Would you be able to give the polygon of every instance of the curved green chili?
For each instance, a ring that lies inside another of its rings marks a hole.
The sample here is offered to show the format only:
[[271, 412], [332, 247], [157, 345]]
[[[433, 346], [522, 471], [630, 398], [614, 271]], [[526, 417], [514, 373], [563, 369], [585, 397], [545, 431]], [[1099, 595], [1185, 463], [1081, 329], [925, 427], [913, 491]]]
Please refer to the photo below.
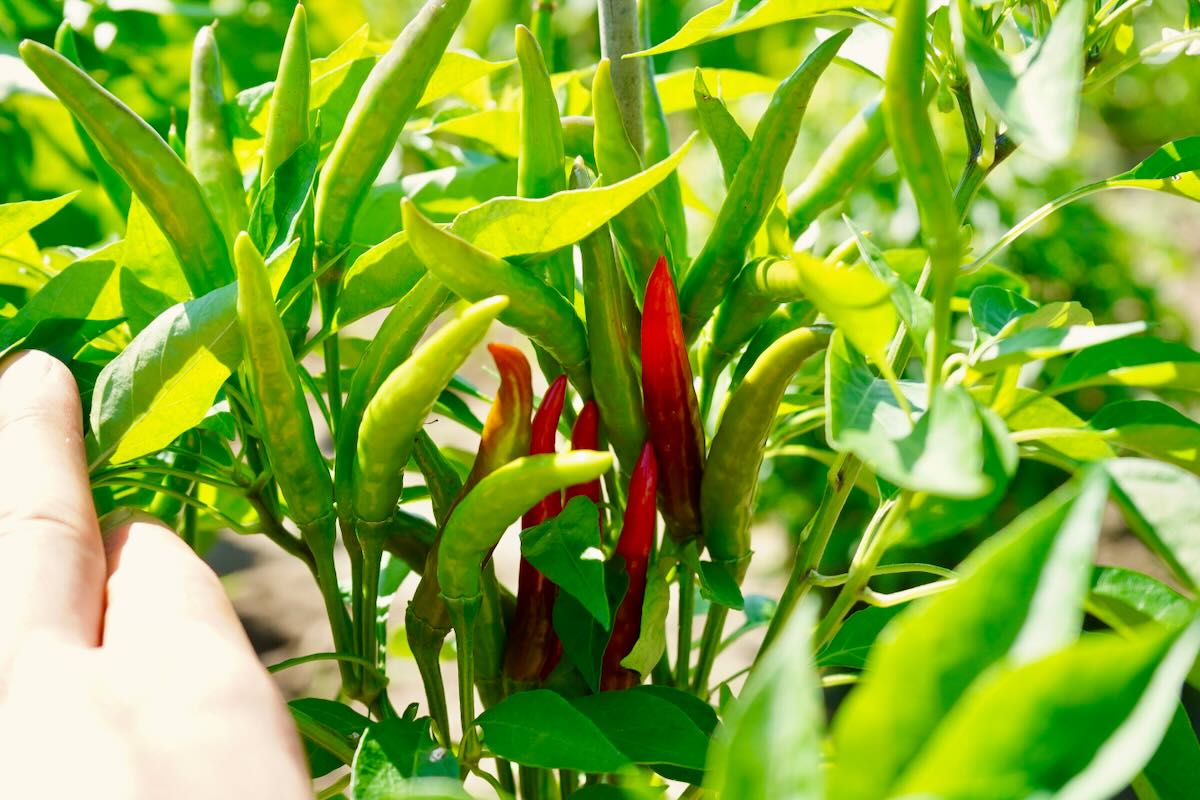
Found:
[[[608, 227], [604, 225], [579, 243], [582, 265], [583, 297], [591, 359], [592, 381], [596, 399], [609, 436], [623, 465], [631, 469], [647, 436], [640, 381], [630, 354], [637, 352], [636, 336], [640, 324], [627, 282], [620, 272]], [[575, 186], [586, 186], [591, 182], [583, 167], [577, 163], [573, 175]]]
[[454, 32], [470, 4], [470, 0], [428, 0], [370, 72], [351, 109], [323, 169], [316, 200], [318, 241], [334, 249], [348, 242], [354, 219], [374, 180], [391, 152], [399, 135], [418, 103]]
[[704, 389], [703, 407], [707, 409], [719, 374], [744, 344], [752, 338], [766, 320], [779, 307], [779, 300], [764, 291], [759, 277], [781, 263], [787, 264], [773, 255], [751, 261], [741, 270], [715, 314], [708, 341], [704, 345], [701, 361], [701, 373]]
[[399, 499], [403, 485], [403, 471], [411, 455], [413, 440], [455, 372], [482, 340], [492, 322], [508, 304], [508, 298], [494, 297], [472, 305], [460, 317], [441, 328], [389, 375], [365, 410], [359, 432], [354, 472], [355, 512], [358, 518], [370, 522], [380, 522], [389, 518]]
[[580, 394], [586, 398], [591, 396], [587, 335], [583, 324], [572, 306], [562, 295], [528, 272], [473, 246], [468, 242], [428, 221], [409, 200], [403, 200], [402, 207], [404, 226], [414, 251], [431, 273], [464, 299], [474, 302], [489, 296], [506, 295], [513, 301], [498, 319], [529, 336], [561, 364]]
[[[609, 60], [602, 59], [597, 67], [592, 84], [592, 100], [595, 129], [594, 147], [597, 166], [605, 182], [610, 184], [630, 177], [642, 170], [642, 160], [626, 131], [612, 78]], [[656, 260], [661, 256], [667, 256], [669, 263], [673, 263], [667, 234], [657, 202], [653, 194], [648, 194], [635, 201], [611, 220], [614, 235], [623, 252], [629, 269], [635, 297], [641, 297]]]
[[108, 156], [111, 164], [137, 195], [166, 236], [178, 256], [183, 273], [194, 295], [199, 296], [231, 282], [233, 275], [228, 246], [198, 183], [169, 145], [141, 118], [62, 55], [37, 42], [23, 41], [18, 50], [25, 63], [71, 112]]
[[744, 378], [750, 368], [770, 345], [785, 334], [798, 328], [811, 325], [816, 320], [817, 312], [816, 307], [806, 301], [796, 301], [782, 306], [770, 315], [747, 344], [731, 375], [731, 386], [736, 387]]
[[751, 139], [733, 117], [723, 101], [710, 92], [704, 80], [701, 68], [697, 67], [695, 71], [693, 91], [700, 126], [715, 147], [723, 171], [725, 184], [728, 188], [732, 183], [738, 168], [750, 149]]
[[818, 79], [833, 59], [851, 31], [845, 29], [822, 42], [778, 88], [757, 126], [748, 151], [738, 168], [708, 239], [682, 282], [679, 294], [686, 340], [694, 340], [724, 295], [729, 284], [743, 265], [746, 250], [777, 200], [782, 184], [784, 169], [793, 151], [807, 104]]
[[794, 236], [798, 236], [824, 211], [838, 203], [866, 176], [887, 149], [888, 141], [881, 107], [882, 96], [873, 101], [848, 122], [825, 148], [800, 185], [788, 195], [789, 231]]
[[271, 100], [263, 146], [260, 182], [264, 186], [280, 165], [309, 139], [309, 113], [311, 78], [310, 52], [306, 12], [303, 5], [297, 3], [286, 35]]
[[[75, 130], [90, 164], [101, 186], [122, 217], [128, 217], [131, 201], [131, 191], [124, 179], [116, 172], [88, 133], [76, 118], [72, 115], [72, 125]], [[83, 68], [78, 55], [74, 32], [68, 21], [64, 20], [56, 32], [54, 44], [55, 49], [77, 66]]]
[[199, 183], [211, 209], [227, 240], [231, 244], [239, 232], [247, 228], [248, 214], [241, 171], [232, 150], [232, 140], [223, 110], [224, 98], [221, 62], [213, 30], [210, 26], [203, 26], [194, 39], [191, 69], [190, 100], [185, 141], [186, 163]]

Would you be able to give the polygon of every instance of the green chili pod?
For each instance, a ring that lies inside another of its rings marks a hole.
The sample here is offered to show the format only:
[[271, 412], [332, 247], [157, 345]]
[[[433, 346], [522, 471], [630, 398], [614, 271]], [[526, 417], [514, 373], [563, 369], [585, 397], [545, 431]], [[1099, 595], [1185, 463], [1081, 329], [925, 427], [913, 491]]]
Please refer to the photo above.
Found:
[[[657, 87], [653, 58], [637, 59], [642, 69], [643, 119], [645, 140], [643, 150], [645, 163], [657, 163], [671, 154], [671, 148], [668, 123]], [[687, 255], [687, 230], [680, 179], [677, 172], [673, 172], [655, 188], [654, 193], [661, 211], [672, 252], [681, 264]], [[650, 46], [650, 12], [651, 0], [639, 0], [637, 9], [640, 35], [639, 49]]]
[[[630, 356], [639, 349], [630, 331], [636, 332], [640, 324], [627, 282], [620, 272], [608, 227], [604, 225], [579, 243], [582, 264], [583, 294], [595, 396], [606, 430], [623, 465], [631, 469], [647, 436], [639, 376]], [[576, 163], [572, 183], [583, 188], [591, 182], [583, 165]]]
[[310, 53], [306, 12], [303, 5], [297, 3], [286, 35], [271, 100], [263, 146], [260, 181], [263, 186], [274, 173], [309, 137], [309, 113], [311, 76]]
[[934, 311], [933, 338], [926, 375], [931, 391], [940, 383], [941, 368], [948, 342], [954, 282], [960, 267], [961, 245], [959, 234], [960, 219], [922, 91], [925, 68], [926, 29], [926, 2], [922, 0], [898, 0], [894, 10], [896, 24], [885, 76], [884, 123], [901, 173], [913, 190], [920, 220], [922, 241], [930, 257]]
[[789, 194], [789, 231], [794, 236], [798, 236], [824, 211], [839, 203], [857, 183], [863, 180], [886, 150], [888, 142], [881, 106], [882, 96], [877, 98], [848, 122], [823, 151], [800, 185]]
[[215, 217], [229, 243], [247, 226], [248, 213], [241, 171], [232, 150], [232, 140], [223, 110], [224, 100], [221, 62], [212, 27], [204, 25], [194, 39], [191, 69], [190, 101], [185, 141], [186, 162], [199, 183]]
[[490, 296], [505, 295], [513, 301], [498, 318], [504, 323], [526, 334], [561, 364], [580, 394], [586, 398], [591, 396], [587, 334], [574, 308], [564, 297], [528, 272], [475, 247], [461, 238], [427, 220], [409, 200], [403, 200], [402, 207], [404, 226], [414, 251], [431, 273], [464, 299], [474, 302]]
[[318, 241], [334, 249], [348, 242], [354, 219], [373, 182], [392, 150], [399, 135], [419, 101], [454, 32], [470, 4], [470, 0], [428, 0], [371, 71], [348, 114], [345, 124], [333, 146], [322, 173], [316, 203]]
[[[122, 217], [128, 217], [131, 201], [131, 191], [124, 179], [117, 173], [91, 137], [78, 120], [72, 117], [72, 125], [75, 130], [90, 164], [101, 186]], [[82, 68], [77, 49], [74, 32], [69, 23], [65, 19], [57, 30], [54, 43], [55, 49], [77, 66]]]
[[238, 275], [238, 313], [245, 355], [243, 360], [261, 415], [260, 431], [280, 489], [288, 503], [292, 518], [300, 525], [321, 520], [333, 509], [332, 482], [317, 441], [295, 361], [275, 304], [271, 286], [263, 260], [247, 234], [241, 233], [234, 244]]
[[815, 321], [817, 314], [816, 308], [808, 301], [796, 301], [782, 306], [770, 315], [746, 345], [742, 355], [731, 374], [731, 384], [734, 388], [744, 379], [749, 370], [767, 348], [786, 333], [810, 325]]
[[336, 447], [336, 493], [339, 515], [347, 529], [351, 529], [354, 516], [353, 479], [353, 465], [356, 457], [359, 428], [367, 405], [387, 376], [409, 357], [427, 329], [452, 299], [450, 291], [434, 277], [426, 275], [392, 308], [364, 353], [354, 373], [342, 410], [342, 423]]
[[777, 199], [781, 189], [784, 170], [795, 146], [806, 107], [816, 83], [851, 32], [846, 29], [822, 42], [778, 88], [757, 126], [750, 147], [738, 168], [708, 239], [682, 282], [680, 296], [685, 336], [689, 342], [695, 339], [724, 295], [729, 284], [743, 265], [746, 251]]
[[751, 139], [732, 116], [724, 102], [710, 92], [703, 78], [702, 71], [698, 66], [695, 71], [693, 90], [700, 126], [715, 148], [722, 167], [726, 186], [730, 186], [739, 167], [750, 148]]
[[454, 503], [463, 487], [463, 483], [457, 472], [423, 427], [417, 433], [414, 444], [413, 457], [426, 482], [435, 518], [439, 527], [445, 522]]
[[573, 485], [598, 479], [612, 467], [612, 455], [595, 451], [571, 451], [566, 453], [529, 456], [514, 460], [484, 478], [456, 507], [444, 529], [438, 561], [437, 575], [443, 597], [449, 600], [470, 600], [479, 596], [481, 565], [506, 530], [543, 497]]
[[197, 181], [170, 147], [146, 122], [63, 56], [37, 42], [23, 41], [18, 51], [26, 64], [72, 113], [106, 154], [114, 168], [138, 196], [171, 243], [193, 295], [199, 296], [232, 282], [232, 270], [228, 246]]
[[355, 512], [359, 519], [371, 522], [381, 522], [390, 517], [399, 499], [403, 486], [403, 471], [412, 452], [413, 440], [453, 375], [483, 338], [494, 319], [508, 304], [508, 298], [494, 297], [472, 305], [460, 317], [441, 328], [389, 375], [365, 410], [359, 432], [354, 472]]
[[[542, 198], [566, 189], [565, 157], [562, 129], [558, 106], [551, 80], [538, 43], [528, 28], [519, 24], [516, 29], [515, 46], [522, 84], [522, 99], [519, 136], [520, 142], [517, 178], [517, 194], [522, 197]], [[535, 266], [547, 283], [569, 300], [574, 296], [574, 268], [569, 247], [550, 254]]]
[[[593, 78], [592, 98], [595, 133], [594, 145], [597, 165], [606, 184], [629, 178], [642, 170], [642, 160], [626, 132], [615, 92], [609, 62], [602, 59]], [[641, 298], [654, 265], [660, 256], [667, 256], [669, 264], [674, 264], [666, 231], [654, 194], [647, 194], [634, 202], [612, 220], [612, 229], [625, 257], [633, 281], [634, 297]]]

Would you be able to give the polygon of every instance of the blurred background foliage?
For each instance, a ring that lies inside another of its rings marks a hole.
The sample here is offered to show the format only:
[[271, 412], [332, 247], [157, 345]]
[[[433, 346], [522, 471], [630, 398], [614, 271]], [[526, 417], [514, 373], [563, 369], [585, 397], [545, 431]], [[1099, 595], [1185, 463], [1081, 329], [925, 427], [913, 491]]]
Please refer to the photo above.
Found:
[[[271, 80], [293, 3], [271, 0], [178, 3], [165, 0], [115, 0], [109, 3], [0, 0], [0, 202], [57, 196], [82, 187], [83, 195], [35, 232], [39, 245], [91, 246], [120, 236], [124, 223], [96, 183], [64, 109], [42, 89], [16, 56], [16, 44], [25, 37], [51, 43], [57, 26], [66, 17], [78, 33], [83, 64], [92, 75], [166, 135], [173, 124], [183, 129], [192, 38], [199, 27], [215, 19], [229, 95]], [[1200, 325], [1200, 232], [1193, 206], [1158, 193], [1115, 192], [1068, 206], [1028, 233], [997, 260], [1028, 281], [1030, 295], [1039, 300], [1079, 300], [1101, 322], [1149, 319], [1163, 338], [1192, 340]], [[1200, 133], [1200, 57], [1183, 55], [1160, 63], [1139, 65], [1085, 96], [1079, 137], [1069, 158], [1053, 165], [1019, 150], [989, 180], [970, 213], [977, 247], [992, 241], [1035, 207], [1073, 188], [1127, 169], [1164, 142]], [[787, 74], [825, 31], [854, 21], [833, 17], [770, 27], [656, 58], [657, 73], [684, 72], [696, 65], [755, 72], [776, 80]], [[896, 163], [886, 155], [844, 202], [804, 232], [800, 243], [825, 253], [846, 236], [840, 213], [873, 227], [881, 240], [900, 247], [912, 240], [918, 223], [911, 197], [897, 194]], [[863, 69], [832, 69], [817, 87], [784, 187], [795, 187], [831, 137], [879, 91], [878, 81]], [[314, 58], [326, 55], [366, 24], [373, 40], [390, 40], [415, 12], [420, 0], [309, 0], [308, 7]], [[778, 459], [762, 490], [761, 507], [795, 536], [811, 514], [826, 467], [806, 459]], [[456, 45], [493, 60], [512, 58], [514, 23], [529, 23], [533, 0], [475, 0]], [[599, 53], [595, 0], [560, 0], [555, 11], [553, 70], [563, 72], [593, 64]], [[704, 142], [690, 153], [680, 172], [688, 195], [692, 251], [701, 243], [723, 190], [715, 152]], [[1005, 503], [985, 527], [990, 532], [1062, 478], [1053, 467], [1026, 461]], [[1188, 0], [1142, 2], [1133, 26], [1137, 47], [1160, 40], [1166, 28], [1181, 29]], [[710, 1], [652, 0], [651, 40], [661, 42]], [[878, 26], [861, 25], [841, 54], [878, 74], [887, 50], [886, 36]], [[380, 231], [360, 230], [362, 240], [379, 239], [397, 220], [400, 195], [418, 190], [420, 183], [392, 183], [374, 198]], [[405, 175], [445, 165], [444, 151], [413, 135], [404, 147]], [[965, 147], [956, 109], [936, 116], [951, 171], [964, 161]], [[749, 94], [729, 104], [748, 131], [766, 105], [767, 92]], [[940, 546], [955, 551], [921, 554], [940, 563], [954, 563], [985, 531]], [[670, 115], [674, 145], [698, 127], [691, 110]], [[861, 509], [849, 508], [841, 531], [858, 531], [869, 508], [860, 494]], [[1085, 416], [1105, 399], [1098, 391], [1073, 398]], [[850, 539], [829, 549], [832, 562], [846, 557], [854, 543]], [[480, 177], [511, 182], [510, 169]], [[513, 78], [503, 69], [491, 77], [498, 85]], [[454, 107], [439, 111], [439, 119], [455, 115]]]

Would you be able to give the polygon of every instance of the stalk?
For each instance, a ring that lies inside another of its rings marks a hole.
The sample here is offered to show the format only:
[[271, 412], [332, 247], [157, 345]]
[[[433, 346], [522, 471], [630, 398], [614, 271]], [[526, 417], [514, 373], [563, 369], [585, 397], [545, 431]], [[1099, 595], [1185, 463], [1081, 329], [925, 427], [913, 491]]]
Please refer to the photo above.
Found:
[[599, 0], [598, 5], [602, 58], [610, 59], [614, 90], [621, 112], [622, 120], [630, 141], [639, 154], [644, 151], [643, 102], [641, 69], [637, 62], [622, 56], [638, 50], [639, 33], [636, 0]]
[[694, 574], [688, 565], [681, 563], [678, 567], [679, 589], [679, 612], [675, 683], [676, 688], [686, 689], [689, 681], [690, 653], [692, 648], [694, 605]]

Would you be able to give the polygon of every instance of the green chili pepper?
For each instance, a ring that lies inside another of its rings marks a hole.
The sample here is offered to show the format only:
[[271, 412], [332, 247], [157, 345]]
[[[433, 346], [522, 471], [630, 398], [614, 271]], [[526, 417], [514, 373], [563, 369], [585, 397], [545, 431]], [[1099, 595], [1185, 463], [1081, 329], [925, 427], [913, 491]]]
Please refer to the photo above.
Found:
[[[751, 557], [750, 529], [766, 442], [785, 391], [792, 376], [805, 361], [827, 345], [828, 334], [801, 328], [786, 334], [768, 347], [730, 397], [710, 449], [701, 487], [701, 503], [705, 544], [714, 562], [726, 570], [735, 581], [741, 582]], [[705, 688], [728, 609], [714, 602], [710, 607], [695, 679], [696, 689]]]
[[[78, 136], [85, 153], [101, 186], [122, 217], [128, 217], [131, 201], [131, 191], [124, 179], [117, 173], [91, 137], [78, 120], [72, 117], [72, 125]], [[68, 21], [64, 20], [57, 30], [54, 45], [56, 50], [78, 67], [82, 68], [77, 49], [74, 32]]]
[[248, 213], [241, 171], [232, 151], [232, 140], [223, 111], [224, 97], [221, 62], [212, 28], [204, 25], [195, 36], [191, 69], [190, 101], [185, 142], [186, 162], [200, 185], [216, 219], [230, 244], [247, 225]]
[[310, 54], [306, 12], [303, 5], [296, 4], [286, 36], [273, 91], [264, 140], [260, 178], [264, 186], [281, 164], [309, 139], [309, 112], [311, 77]]
[[851, 189], [863, 180], [886, 150], [888, 141], [881, 109], [882, 95], [850, 120], [821, 153], [801, 184], [789, 194], [788, 203], [790, 210], [788, 222], [790, 233], [797, 237], [824, 211], [843, 200]]
[[[246, 233], [239, 234], [234, 246], [238, 277], [237, 309], [244, 351], [243, 365], [255, 397], [259, 399], [259, 429], [278, 485], [306, 544], [313, 553], [318, 582], [324, 597], [336, 647], [346, 652], [354, 652], [349, 622], [340, 595], [333, 560], [333, 548], [336, 529], [333, 508], [333, 485], [315, 436], [313, 425], [285, 330], [277, 312], [264, 261]], [[343, 665], [343, 682], [353, 686], [353, 671]]]
[[782, 306], [770, 315], [747, 344], [731, 375], [731, 386], [736, 387], [744, 378], [750, 368], [770, 345], [785, 334], [798, 328], [811, 325], [817, 317], [816, 307], [806, 301], [796, 301]]
[[111, 164], [139, 197], [174, 248], [186, 279], [194, 295], [199, 296], [232, 282], [232, 270], [228, 246], [198, 183], [180, 159], [153, 129], [125, 105], [63, 56], [37, 42], [23, 41], [18, 49], [25, 63], [74, 115], [109, 158]]
[[[638, 60], [642, 70], [643, 118], [645, 140], [643, 147], [645, 163], [657, 163], [671, 154], [669, 128], [659, 93], [657, 89], [653, 58], [642, 58]], [[661, 211], [672, 253], [681, 264], [687, 255], [687, 230], [680, 179], [676, 172], [672, 172], [655, 188], [654, 193]], [[639, 49], [650, 44], [650, 0], [640, 0], [637, 8], [640, 38]]]
[[536, 0], [533, 4], [531, 23], [533, 34], [544, 56], [548, 66], [553, 66], [554, 56], [554, 41], [552, 23], [555, 4], [554, 0]]
[[403, 488], [403, 471], [410, 457], [414, 438], [456, 371], [480, 342], [495, 318], [508, 304], [508, 298], [494, 297], [470, 306], [460, 317], [441, 328], [389, 375], [365, 410], [359, 432], [354, 472], [355, 512], [359, 519], [369, 522], [381, 522], [387, 519], [395, 508]]
[[738, 169], [750, 148], [751, 140], [731, 114], [723, 101], [711, 94], [703, 78], [702, 71], [698, 66], [695, 71], [693, 90], [699, 122], [702, 129], [714, 145], [723, 170], [726, 187], [731, 185]]
[[[604, 225], [579, 243], [582, 264], [583, 296], [591, 358], [593, 388], [607, 432], [623, 465], [628, 468], [633, 464], [647, 435], [639, 378], [631, 357], [639, 348], [635, 340], [640, 322], [627, 282], [620, 273], [608, 227]], [[573, 186], [586, 187], [591, 181], [582, 165], [577, 163], [573, 173]]]
[[[592, 91], [593, 116], [595, 121], [595, 150], [597, 165], [605, 181], [611, 183], [625, 179], [641, 171], [642, 159], [626, 132], [615, 92], [609, 62], [602, 59], [593, 78]], [[657, 202], [651, 193], [638, 199], [614, 218], [611, 223], [614, 235], [624, 254], [635, 296], [641, 298], [654, 263], [661, 256], [667, 256], [670, 264], [670, 246]]]
[[402, 207], [404, 226], [414, 251], [431, 273], [463, 298], [473, 302], [489, 296], [504, 294], [513, 301], [498, 319], [529, 336], [561, 364], [580, 394], [586, 398], [591, 395], [587, 339], [586, 331], [574, 308], [560, 294], [526, 271], [475, 247], [461, 238], [427, 220], [409, 200], [403, 200]]
[[759, 276], [781, 262], [777, 257], [768, 256], [750, 262], [742, 269], [715, 315], [709, 338], [704, 347], [701, 360], [701, 372], [704, 388], [703, 408], [707, 409], [711, 400], [711, 393], [721, 371], [746, 342], [750, 340], [765, 321], [779, 307], [779, 300], [763, 291]]
[[422, 427], [418, 432], [414, 441], [413, 456], [425, 480], [429, 493], [435, 519], [439, 527], [445, 522], [456, 499], [463, 490], [463, 482], [456, 471], [426, 431]]
[[470, 0], [428, 0], [371, 71], [350, 110], [343, 128], [333, 146], [322, 173], [316, 203], [318, 240], [335, 250], [349, 241], [354, 219], [373, 182], [392, 150], [399, 135], [419, 101], [454, 32], [470, 4]]
[[926, 29], [926, 4], [924, 0], [898, 0], [895, 6], [896, 27], [889, 55], [885, 78], [884, 123], [901, 173], [913, 190], [921, 223], [921, 238], [930, 258], [934, 312], [933, 337], [926, 374], [931, 393], [940, 383], [941, 368], [948, 343], [952, 295], [961, 259], [960, 219], [922, 91], [925, 68]]
[[688, 341], [694, 340], [709, 318], [744, 262], [745, 252], [775, 204], [780, 191], [785, 167], [793, 151], [807, 104], [816, 83], [850, 33], [845, 29], [821, 43], [790, 76], [780, 84], [757, 126], [748, 151], [737, 170], [707, 241], [683, 280], [680, 290], [680, 299], [685, 335]]

